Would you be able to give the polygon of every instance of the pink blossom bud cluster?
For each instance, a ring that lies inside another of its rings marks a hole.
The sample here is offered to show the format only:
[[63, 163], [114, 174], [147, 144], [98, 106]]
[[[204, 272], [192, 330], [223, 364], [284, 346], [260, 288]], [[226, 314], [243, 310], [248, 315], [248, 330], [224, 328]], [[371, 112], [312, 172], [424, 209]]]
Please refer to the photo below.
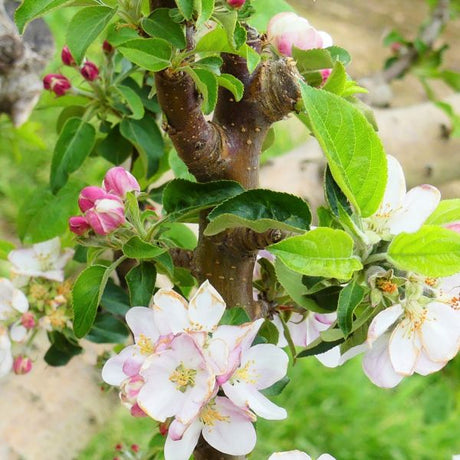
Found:
[[127, 193], [132, 191], [139, 192], [140, 188], [139, 184], [132, 174], [121, 167], [114, 167], [109, 170], [104, 178], [102, 187], [90, 186], [86, 187], [81, 191], [78, 202], [79, 207], [83, 214], [82, 216], [74, 216], [69, 219], [69, 226], [71, 231], [78, 235], [82, 235], [91, 230], [100, 235], [106, 235], [113, 232], [125, 222], [125, 212], [124, 201]]
[[245, 4], [246, 0], [227, 0], [228, 5], [234, 8], [240, 8]]
[[285, 419], [286, 411], [269, 400], [259, 391], [271, 386], [284, 377], [287, 371], [288, 357], [284, 351], [272, 344], [253, 344], [263, 319], [235, 326], [219, 324], [225, 310], [225, 303], [217, 291], [206, 280], [188, 303], [177, 292], [162, 289], [155, 294], [152, 308], [132, 307], [125, 317], [134, 337], [134, 343], [106, 362], [102, 372], [103, 381], [120, 388], [120, 398], [134, 416], [149, 416], [160, 423], [160, 430], [166, 437], [164, 453], [166, 460], [189, 460], [201, 434], [213, 448], [230, 455], [246, 455], [254, 448], [256, 436], [253, 424], [258, 416], [272, 420]]

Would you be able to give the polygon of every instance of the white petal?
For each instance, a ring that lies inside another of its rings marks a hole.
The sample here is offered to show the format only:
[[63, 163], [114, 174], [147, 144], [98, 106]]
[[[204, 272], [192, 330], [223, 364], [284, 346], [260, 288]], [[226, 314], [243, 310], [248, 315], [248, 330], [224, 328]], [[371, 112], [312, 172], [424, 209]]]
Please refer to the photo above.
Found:
[[215, 374], [218, 375], [225, 373], [228, 368], [229, 356], [229, 349], [227, 344], [224, 340], [217, 338], [212, 338], [207, 342], [207, 347], [203, 350], [206, 356], [207, 361]]
[[388, 328], [394, 324], [401, 315], [403, 313], [403, 309], [400, 304], [396, 304], [388, 308], [387, 308], [379, 313], [377, 315], [372, 321], [369, 327], [368, 332], [368, 336], [367, 340], [370, 345], [379, 337], [386, 332]]
[[420, 354], [415, 368], [415, 372], [421, 375], [427, 375], [438, 371], [446, 365], [448, 361], [440, 362], [435, 362], [429, 359], [423, 349]]
[[376, 385], [383, 388], [392, 388], [399, 384], [403, 377], [402, 375], [396, 373], [392, 366], [388, 350], [388, 345], [390, 334], [384, 334], [377, 339], [373, 344], [370, 350], [366, 352], [362, 362], [363, 370], [370, 380]]
[[291, 316], [287, 324], [288, 329], [291, 335], [291, 339], [295, 346], [306, 347], [308, 343], [316, 339], [311, 339], [316, 333], [318, 337], [320, 333], [316, 331], [313, 324], [311, 322], [311, 318], [309, 313], [305, 317], [295, 311]]
[[190, 425], [184, 433], [181, 439], [174, 442], [168, 434], [165, 444], [164, 449], [165, 460], [189, 460], [192, 455], [201, 433], [202, 427], [202, 423], [198, 420]]
[[[117, 355], [107, 360], [103, 367], [102, 372], [102, 379], [108, 384], [116, 386], [120, 386], [123, 381], [132, 374], [127, 374], [124, 370], [125, 362], [131, 358], [132, 358], [134, 346], [129, 346], [124, 349]], [[139, 372], [140, 366], [140, 362], [137, 369]]]
[[391, 334], [389, 342], [389, 352], [392, 365], [395, 371], [400, 374], [406, 376], [411, 375], [414, 371], [421, 347], [416, 333], [413, 329], [413, 323], [408, 319], [403, 319], [396, 327]]
[[320, 36], [322, 40], [322, 48], [326, 48], [332, 46], [333, 44], [333, 40], [332, 38], [327, 32], [323, 31], [318, 31], [318, 33]]
[[294, 451], [278, 452], [277, 452], [271, 455], [268, 459], [269, 460], [311, 460], [311, 457], [305, 453], [298, 450], [292, 450]]
[[219, 413], [219, 418], [212, 424], [204, 424], [202, 431], [204, 439], [213, 447], [219, 451], [233, 456], [245, 455], [251, 452], [255, 446], [256, 442], [256, 434], [250, 414], [246, 411], [239, 408], [232, 404], [227, 398], [221, 397], [216, 397], [215, 404], [215, 410]]
[[12, 306], [18, 311], [22, 313], [26, 312], [29, 308], [29, 304], [27, 298], [24, 293], [20, 290], [18, 289], [14, 289], [12, 297]]
[[152, 340], [152, 346], [159, 339], [159, 332], [155, 325], [155, 313], [151, 308], [143, 307], [132, 307], [126, 314], [126, 321], [134, 336], [137, 343], [137, 341], [141, 334]]
[[11, 339], [12, 340], [16, 342], [21, 342], [26, 338], [27, 334], [27, 329], [23, 326], [20, 324], [16, 324], [11, 327], [10, 331], [10, 335]]
[[337, 460], [329, 454], [323, 454], [319, 456], [317, 460]]
[[167, 335], [171, 333], [177, 334], [177, 333], [182, 332], [190, 326], [187, 310], [187, 304], [183, 297], [171, 290], [161, 289], [154, 295], [152, 308], [155, 314], [155, 324], [159, 331], [160, 335]]
[[39, 258], [40, 259], [50, 258], [53, 259], [57, 259], [59, 255], [60, 251], [61, 245], [59, 237], [55, 237], [55, 238], [42, 242], [34, 244], [33, 249]]
[[450, 306], [436, 302], [432, 302], [427, 307], [428, 311], [428, 315], [421, 328], [421, 340], [428, 357], [435, 362], [447, 361], [453, 358], [458, 352], [460, 345], [460, 311], [453, 310]]
[[421, 185], [410, 190], [403, 199], [402, 206], [399, 211], [393, 214], [388, 221], [388, 224], [390, 233], [396, 235], [402, 232], [406, 232], [410, 233], [418, 230], [437, 207], [440, 200], [440, 193], [438, 189], [430, 185]]
[[369, 344], [366, 342], [363, 343], [355, 346], [349, 349], [344, 353], [342, 355], [340, 361], [340, 365], [344, 364], [345, 362], [362, 353], [364, 353], [370, 349]]
[[13, 363], [13, 358], [10, 349], [1, 350], [0, 348], [0, 378], [3, 377], [9, 373], [12, 367]]
[[400, 208], [406, 192], [406, 186], [404, 173], [400, 164], [396, 158], [390, 155], [387, 155], [387, 159], [388, 177], [383, 199], [377, 214], [388, 212], [390, 209], [394, 211]]
[[340, 346], [337, 346], [323, 353], [316, 355], [315, 356], [323, 365], [330, 368], [334, 368], [340, 365], [342, 361], [341, 358], [340, 350]]
[[196, 330], [205, 330], [209, 332], [213, 331], [217, 326], [225, 311], [225, 303], [221, 296], [209, 282], [210, 281], [205, 281], [199, 288], [190, 301], [188, 309], [189, 318], [192, 324], [192, 328]]
[[281, 348], [288, 346], [288, 343], [284, 335], [284, 329], [280, 317], [279, 319], [279, 315], [275, 315], [273, 318], [272, 323], [274, 324], [278, 331], [279, 335], [278, 342], [276, 345]]
[[30, 273], [39, 273], [41, 269], [41, 265], [36, 257], [35, 251], [31, 248], [21, 249], [13, 250], [8, 254], [8, 258], [10, 262], [14, 265], [13, 270], [15, 273], [28, 275]]

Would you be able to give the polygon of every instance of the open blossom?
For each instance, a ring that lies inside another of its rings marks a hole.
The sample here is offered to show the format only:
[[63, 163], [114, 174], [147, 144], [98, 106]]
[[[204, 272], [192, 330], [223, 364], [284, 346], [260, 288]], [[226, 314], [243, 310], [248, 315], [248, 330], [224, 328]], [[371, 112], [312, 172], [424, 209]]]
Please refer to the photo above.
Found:
[[287, 56], [291, 56], [293, 46], [305, 50], [330, 47], [333, 43], [331, 36], [325, 32], [316, 30], [313, 26], [311, 26], [307, 19], [301, 17], [292, 12], [285, 12], [275, 15], [270, 21], [267, 30], [268, 37], [271, 42], [280, 53]]
[[387, 155], [388, 173], [388, 178], [384, 196], [379, 208], [375, 214], [364, 220], [368, 228], [368, 234], [373, 235], [377, 241], [381, 238], [387, 239], [391, 235], [396, 235], [402, 232], [412, 233], [417, 231], [438, 205], [440, 200], [440, 193], [438, 189], [430, 185], [423, 185], [415, 187], [406, 193], [406, 186], [404, 174], [400, 164], [392, 155]]
[[12, 368], [13, 364], [13, 357], [11, 351], [11, 342], [8, 336], [8, 332], [6, 328], [5, 328], [0, 325], [0, 378], [8, 374]]
[[112, 168], [107, 172], [103, 181], [103, 189], [107, 192], [118, 196], [123, 199], [125, 198], [127, 193], [132, 191], [139, 192], [140, 190], [140, 186], [138, 182], [134, 176], [128, 171], [122, 167], [118, 166]]
[[43, 80], [43, 84], [45, 89], [54, 92], [56, 96], [62, 96], [66, 93], [71, 89], [71, 84], [69, 80], [64, 75], [60, 74], [47, 74]]
[[32, 248], [12, 250], [7, 257], [12, 264], [12, 274], [16, 276], [29, 277], [40, 277], [60, 282], [64, 281], [64, 268], [67, 263], [73, 256], [74, 250], [67, 248], [61, 251], [61, 246], [60, 239], [57, 237], [44, 242], [34, 244]]
[[[267, 460], [312, 460], [310, 456], [304, 452], [299, 451], [297, 450], [293, 450], [295, 451], [277, 452], [271, 455]], [[329, 454], [321, 454], [316, 460], [334, 460], [336, 459]]]
[[[420, 304], [417, 300], [409, 299], [404, 303], [394, 305], [380, 312], [371, 323], [368, 333], [368, 342], [370, 349], [366, 352], [363, 362], [363, 369], [372, 382], [379, 386], [391, 388], [395, 386], [406, 376], [412, 375], [414, 372], [425, 375], [435, 372], [443, 367], [458, 353], [460, 346], [460, 319], [459, 300], [460, 290], [460, 277], [457, 275], [441, 280], [441, 286], [446, 288], [439, 297], [425, 305]], [[456, 284], [455, 293], [451, 287], [452, 283]]]
[[4, 278], [0, 278], [0, 320], [4, 320], [18, 313], [24, 313], [28, 310], [29, 306], [27, 298], [23, 292], [15, 287], [8, 279]]
[[255, 417], [249, 410], [235, 406], [228, 398], [218, 396], [202, 407], [196, 418], [188, 427], [184, 427], [181, 423], [175, 420], [170, 426], [164, 450], [165, 460], [188, 460], [198, 442], [200, 435], [213, 447], [219, 451], [233, 456], [246, 455], [252, 451], [256, 443], [256, 434], [253, 424]]

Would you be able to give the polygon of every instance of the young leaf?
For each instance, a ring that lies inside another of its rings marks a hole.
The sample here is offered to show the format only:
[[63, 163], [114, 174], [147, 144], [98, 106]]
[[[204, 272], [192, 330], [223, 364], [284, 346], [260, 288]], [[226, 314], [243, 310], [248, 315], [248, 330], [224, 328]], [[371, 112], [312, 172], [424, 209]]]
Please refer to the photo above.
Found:
[[386, 184], [387, 172], [387, 164], [385, 154], [380, 140], [372, 127], [358, 109], [348, 102], [337, 96], [326, 91], [314, 89], [301, 82], [302, 97], [307, 115], [310, 128], [320, 144], [327, 158], [331, 172], [335, 180], [357, 211], [364, 217], [372, 215], [378, 208], [383, 197]]
[[153, 259], [166, 252], [166, 248], [161, 247], [151, 243], [149, 243], [141, 239], [137, 236], [134, 236], [124, 244], [122, 249], [124, 254], [128, 257], [134, 259]]
[[442, 225], [455, 222], [460, 221], [460, 199], [452, 199], [448, 200], [442, 200], [438, 206], [435, 210], [428, 218], [425, 222], [425, 224], [434, 225]]
[[181, 179], [175, 179], [168, 184], [165, 189], [163, 195], [163, 206], [165, 211], [169, 214], [173, 214], [172, 218], [177, 221], [190, 222], [197, 222], [197, 218], [199, 211], [215, 206], [228, 199], [245, 191], [239, 183], [232, 181], [219, 181], [204, 183], [197, 183]]
[[397, 269], [413, 271], [422, 275], [433, 277], [446, 277], [460, 272], [460, 234], [442, 227], [431, 225], [425, 225], [418, 231], [414, 233], [402, 233], [396, 236], [391, 243], [388, 249], [388, 259]]
[[135, 39], [124, 42], [118, 49], [124, 57], [146, 70], [157, 72], [166, 68], [171, 64], [172, 50], [170, 43], [163, 39], [159, 38], [148, 38], [146, 39]]
[[196, 22], [196, 26], [197, 28], [201, 27], [204, 23], [210, 19], [214, 11], [215, 4], [215, 0], [196, 0], [194, 1], [200, 5], [198, 18]]
[[270, 229], [278, 229], [298, 232], [308, 230], [311, 222], [311, 213], [308, 204], [299, 197], [285, 193], [270, 190], [256, 189], [247, 191], [226, 201], [214, 209], [208, 216], [209, 223], [204, 232], [208, 236], [217, 234], [228, 228], [246, 227], [260, 233]]
[[65, 124], [56, 143], [53, 155], [51, 167], [50, 180], [51, 188], [54, 194], [65, 185], [70, 174], [78, 169], [92, 150], [96, 139], [96, 132], [94, 127], [80, 118], [70, 118]]
[[350, 278], [354, 272], [362, 268], [361, 260], [353, 255], [353, 240], [348, 234], [341, 230], [326, 228], [318, 228], [305, 233], [304, 235], [292, 237], [270, 246], [267, 249], [278, 257], [289, 269], [306, 275], [340, 279], [345, 280]]
[[121, 135], [120, 130], [120, 125], [116, 124], [109, 132], [107, 136], [96, 145], [96, 153], [115, 165], [121, 165], [130, 155], [133, 148], [132, 144]]
[[130, 297], [130, 302], [131, 306], [148, 306], [154, 291], [157, 273], [155, 264], [148, 262], [140, 262], [139, 264], [131, 269], [126, 276]]
[[73, 324], [75, 335], [79, 338], [85, 336], [92, 326], [95, 319], [98, 306], [107, 281], [106, 273], [108, 268], [101, 265], [93, 265], [82, 271], [75, 282], [72, 291], [72, 302], [74, 317]]
[[146, 171], [147, 178], [151, 177], [158, 169], [160, 159], [164, 153], [164, 140], [155, 120], [150, 116], [146, 115], [140, 120], [136, 120], [128, 118], [123, 119], [120, 125], [120, 131], [123, 137], [130, 141], [138, 150], [140, 154]]
[[11, 250], [15, 249], [15, 245], [12, 243], [8, 241], [4, 240], [0, 240], [0, 259], [3, 260], [7, 260], [8, 255]]
[[340, 61], [336, 61], [332, 71], [323, 87], [323, 89], [330, 92], [338, 95], [342, 95], [345, 89], [347, 81], [347, 76], [346, 71], [344, 65]]
[[61, 7], [67, 6], [75, 1], [73, 0], [23, 0], [22, 4], [17, 9], [15, 13], [15, 20], [19, 33], [22, 34], [26, 25], [31, 21]]
[[365, 291], [360, 285], [354, 282], [351, 282], [341, 290], [338, 301], [337, 318], [338, 324], [344, 335], [346, 336], [352, 331], [353, 313], [355, 309], [361, 302], [363, 300]]
[[106, 39], [112, 46], [117, 47], [126, 42], [133, 39], [140, 38], [136, 30], [126, 27], [122, 27], [122, 24], [118, 23], [114, 24], [110, 24], [107, 31]]
[[184, 17], [185, 19], [190, 20], [192, 17], [193, 13], [194, 1], [192, 0], [176, 0], [176, 3], [178, 7], [180, 12]]
[[51, 366], [62, 366], [67, 364], [73, 356], [75, 356], [83, 352], [83, 348], [77, 342], [74, 337], [69, 337], [65, 334], [57, 331], [52, 331], [48, 335], [51, 345], [45, 354], [44, 358], [45, 362]]
[[147, 18], [142, 21], [142, 29], [151, 36], [161, 38], [168, 41], [175, 47], [179, 49], [184, 49], [186, 46], [186, 41], [183, 26], [173, 21], [170, 16], [168, 8], [158, 8]]
[[294, 46], [292, 52], [292, 56], [295, 60], [297, 64], [297, 68], [302, 75], [307, 72], [316, 71], [331, 68], [335, 65], [328, 50], [326, 49], [314, 49], [306, 50], [300, 49]]
[[119, 286], [115, 284], [113, 280], [109, 278], [100, 301], [100, 305], [108, 312], [114, 315], [124, 316], [130, 307], [129, 297], [125, 290]]
[[230, 91], [234, 96], [236, 101], [240, 101], [242, 99], [244, 91], [244, 84], [237, 78], [230, 74], [225, 73], [217, 77], [218, 82], [219, 86], [223, 87]]
[[67, 44], [76, 62], [80, 64], [88, 47], [106, 27], [116, 12], [116, 8], [112, 8], [104, 6], [92, 6], [80, 9], [71, 20], [67, 30], [66, 39]]
[[115, 88], [118, 92], [126, 102], [128, 106], [132, 113], [131, 118], [138, 120], [142, 119], [144, 115], [144, 106], [142, 100], [134, 90], [127, 86], [120, 85]]
[[241, 307], [234, 307], [226, 310], [219, 323], [219, 324], [224, 325], [232, 325], [237, 326], [251, 321], [251, 320], [245, 309]]
[[211, 113], [214, 109], [217, 103], [218, 87], [218, 81], [216, 75], [208, 70], [200, 68], [185, 67], [184, 71], [188, 73], [194, 81], [203, 98], [202, 108], [205, 114]]
[[93, 326], [88, 333], [85, 338], [90, 341], [96, 343], [124, 343], [129, 336], [129, 332], [124, 322], [119, 320], [119, 319], [108, 313], [98, 313], [94, 322]]
[[[169, 246], [173, 245], [174, 246], [184, 249], [192, 250], [196, 248], [197, 244], [197, 237], [195, 233], [186, 225], [182, 223], [176, 222], [170, 222], [172, 223], [165, 224], [162, 228], [162, 234], [158, 237], [162, 241], [167, 241]], [[166, 231], [163, 231], [164, 227]]]

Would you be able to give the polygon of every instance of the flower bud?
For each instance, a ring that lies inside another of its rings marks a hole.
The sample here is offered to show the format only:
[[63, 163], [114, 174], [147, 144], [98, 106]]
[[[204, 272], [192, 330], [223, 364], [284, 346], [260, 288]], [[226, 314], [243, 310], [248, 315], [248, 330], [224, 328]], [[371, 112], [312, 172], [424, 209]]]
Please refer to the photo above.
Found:
[[23, 375], [29, 373], [32, 368], [32, 363], [31, 359], [25, 356], [18, 355], [14, 360], [13, 365], [13, 370], [15, 374], [19, 375]]
[[71, 53], [69, 48], [65, 45], [62, 50], [61, 53], [61, 59], [63, 64], [67, 66], [74, 66], [76, 63]]
[[322, 85], [324, 85], [332, 72], [332, 69], [328, 68], [330, 69], [324, 69], [320, 70], [321, 75], [322, 77]]
[[238, 8], [242, 7], [245, 4], [246, 0], [227, 0], [228, 5], [234, 8]]
[[78, 235], [82, 235], [88, 231], [91, 227], [84, 216], [72, 216], [69, 220], [69, 227], [70, 231]]
[[445, 228], [449, 229], [458, 233], [460, 233], [460, 222], [453, 222], [448, 224], [447, 225], [446, 223]]
[[114, 50], [114, 47], [106, 40], [104, 40], [102, 47], [103, 52], [108, 55], [112, 54]]
[[26, 312], [22, 314], [21, 319], [21, 323], [24, 328], [28, 330], [35, 328], [36, 324], [36, 320], [34, 314], [30, 312]]
[[43, 82], [44, 88], [53, 92], [58, 96], [62, 96], [71, 88], [71, 84], [69, 80], [63, 75], [59, 74], [49, 74], [44, 77]]
[[103, 188], [106, 192], [114, 194], [124, 199], [127, 193], [133, 191], [139, 192], [140, 188], [139, 184], [133, 175], [122, 167], [118, 166], [110, 169], [106, 174], [103, 183]]
[[99, 71], [98, 67], [94, 63], [90, 61], [86, 61], [83, 65], [80, 70], [81, 75], [88, 81], [92, 81], [96, 80], [99, 76]]
[[325, 32], [318, 31], [305, 19], [291, 12], [286, 12], [275, 15], [269, 22], [267, 32], [269, 39], [281, 54], [288, 56], [292, 56], [292, 48], [294, 46], [300, 49], [306, 50], [331, 46], [333, 42], [331, 36]]
[[146, 417], [147, 415], [140, 407], [137, 403], [131, 407], [130, 412], [132, 416], [137, 418]]
[[119, 227], [125, 222], [124, 206], [118, 196], [107, 194], [113, 198], [106, 198], [99, 200], [97, 200], [94, 207], [86, 212], [85, 216], [87, 221], [96, 234], [102, 235], [106, 235], [112, 232]]
[[138, 453], [140, 449], [139, 446], [140, 445], [134, 444], [131, 445], [131, 450], [136, 453]]
[[115, 447], [115, 450], [118, 451], [122, 451], [123, 449], [123, 445], [121, 443], [117, 443]]
[[108, 193], [100, 187], [92, 186], [87, 187], [83, 188], [79, 195], [78, 204], [82, 212], [85, 212], [89, 210], [94, 207], [97, 200], [101, 200], [107, 197]]

